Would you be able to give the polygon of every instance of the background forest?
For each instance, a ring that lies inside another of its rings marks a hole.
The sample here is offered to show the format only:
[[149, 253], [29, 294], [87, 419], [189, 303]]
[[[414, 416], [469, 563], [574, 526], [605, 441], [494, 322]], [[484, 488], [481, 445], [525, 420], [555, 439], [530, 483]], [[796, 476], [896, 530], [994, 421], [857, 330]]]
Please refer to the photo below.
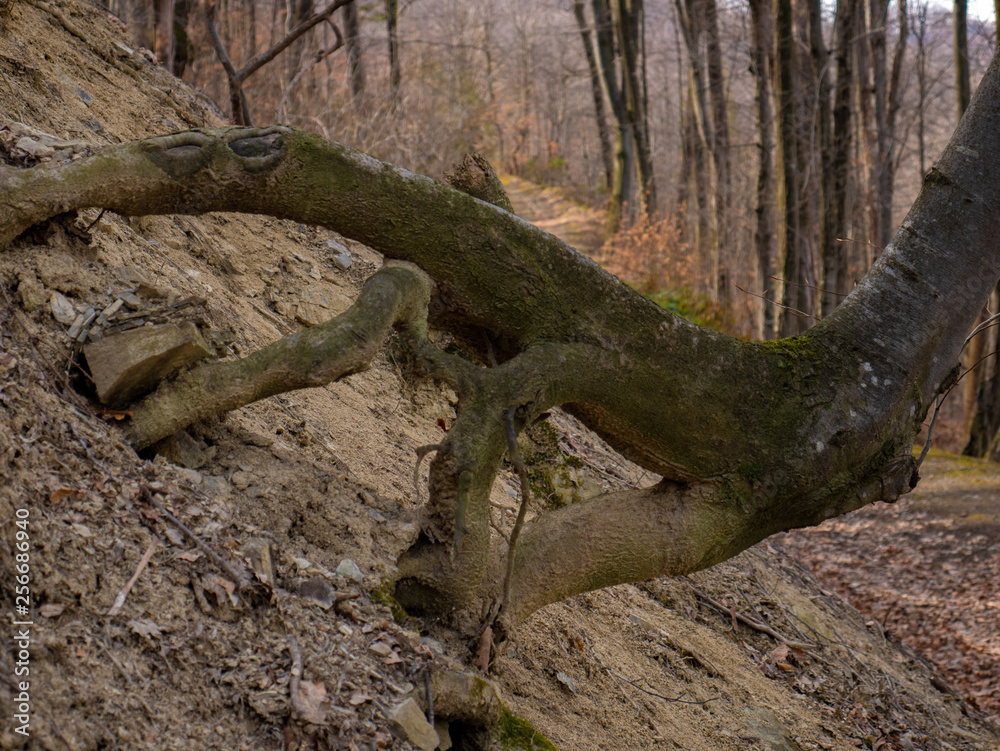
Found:
[[[541, 4], [519, 0], [387, 0], [380, 2], [348, 2], [244, 82], [251, 118], [256, 125], [279, 121], [312, 130], [418, 172], [438, 176], [465, 151], [479, 150], [502, 171], [566, 189], [579, 200], [607, 210], [609, 230], [632, 228], [629, 239], [606, 247], [607, 263], [650, 292], [683, 288], [722, 306], [735, 333], [756, 337], [795, 334], [829, 311], [866, 271], [915, 197], [922, 178], [945, 143], [993, 51], [994, 25], [966, 15], [964, 0], [952, 9], [927, 1], [840, 0], [835, 7], [812, 0], [720, 4], [713, 0], [567, 0]], [[190, 0], [111, 0], [110, 9], [126, 23], [137, 43], [150, 49], [175, 72], [229, 110], [227, 80], [206, 26], [206, 5]], [[231, 0], [212, 8], [221, 42], [237, 69], [273, 47], [294, 27], [330, 6], [308, 0]], [[760, 302], [760, 294], [789, 308]]]

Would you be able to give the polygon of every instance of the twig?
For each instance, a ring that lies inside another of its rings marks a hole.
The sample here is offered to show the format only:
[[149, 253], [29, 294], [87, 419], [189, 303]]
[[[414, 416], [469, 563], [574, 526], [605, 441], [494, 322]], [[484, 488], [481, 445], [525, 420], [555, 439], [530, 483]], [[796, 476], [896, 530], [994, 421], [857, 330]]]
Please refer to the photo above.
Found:
[[702, 701], [690, 700], [685, 700], [678, 698], [668, 697], [642, 687], [636, 682], [627, 678], [613, 670], [605, 666], [605, 670], [611, 675], [626, 683], [636, 689], [646, 694], [660, 699], [670, 703], [675, 703], [691, 705], [704, 705], [718, 699], [720, 697], [713, 697]]
[[931, 446], [934, 427], [939, 413], [942, 402], [942, 397], [939, 393], [936, 398], [935, 407], [928, 429], [923, 448], [916, 464], [916, 468], [919, 469], [927, 455]]
[[210, 547], [205, 543], [192, 531], [157, 500], [146, 485], [141, 485], [140, 489], [144, 499], [152, 505], [169, 521], [173, 524], [193, 543], [204, 553], [225, 573], [233, 580], [237, 591], [241, 590], [245, 585], [242, 577]]
[[744, 293], [761, 299], [777, 307], [782, 308], [797, 316], [809, 318], [816, 320], [820, 320], [818, 317], [804, 312], [800, 310], [784, 305], [768, 298], [766, 296], [751, 292], [733, 282], [733, 285], [739, 290]]
[[839, 297], [844, 297], [848, 296], [847, 293], [838, 293], [812, 284], [791, 282], [775, 275], [769, 275], [770, 279], [794, 286], [807, 288], [816, 290], [825, 294], [830, 294]]
[[507, 566], [503, 591], [502, 605], [501, 609], [505, 609], [509, 602], [510, 589], [512, 581], [517, 541], [523, 525], [530, 497], [526, 467], [519, 453], [517, 446], [517, 437], [513, 420], [515, 409], [513, 405], [508, 408], [506, 415], [506, 424], [509, 456], [518, 473], [521, 487], [521, 501], [519, 511], [509, 541]]
[[758, 631], [767, 634], [791, 647], [804, 650], [816, 649], [819, 645], [812, 643], [796, 641], [788, 638], [769, 626], [740, 613], [733, 608], [728, 608], [704, 592], [691, 582], [687, 582], [696, 596], [700, 598], [715, 609], [725, 615], [729, 615], [737, 620]]
[[158, 544], [158, 540], [154, 537], [139, 563], [132, 577], [119, 592], [112, 606], [107, 613], [108, 616], [117, 616], [121, 611], [123, 605], [128, 595], [144, 569], [149, 562]]
[[304, 714], [299, 693], [299, 689], [302, 670], [302, 655], [296, 638], [293, 634], [289, 634], [288, 639], [289, 649], [292, 659], [289, 688], [291, 702], [293, 710], [293, 717], [297, 719], [301, 718]]
[[276, 112], [276, 122], [284, 122], [284, 109], [292, 90], [307, 73], [324, 59], [341, 48], [345, 42], [342, 33], [337, 25], [327, 18], [328, 25], [332, 28], [336, 38], [334, 44], [326, 50], [321, 49], [304, 65], [298, 70], [284, 90]]
[[225, 70], [229, 84], [232, 115], [239, 125], [252, 126], [247, 100], [241, 87], [248, 77], [271, 61], [295, 41], [315, 26], [327, 19], [338, 9], [355, 0], [334, 0], [329, 7], [307, 19], [294, 28], [281, 40], [268, 50], [252, 60], [237, 71], [226, 50], [218, 30], [216, 10], [213, 2], [206, 3], [206, 20], [214, 48]]

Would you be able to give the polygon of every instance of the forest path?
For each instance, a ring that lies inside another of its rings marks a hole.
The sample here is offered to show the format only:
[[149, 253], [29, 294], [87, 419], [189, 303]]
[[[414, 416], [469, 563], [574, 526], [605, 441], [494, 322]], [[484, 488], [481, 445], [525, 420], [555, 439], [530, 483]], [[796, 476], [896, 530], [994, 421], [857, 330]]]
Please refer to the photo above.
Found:
[[930, 453], [922, 469], [919, 487], [893, 505], [877, 504], [811, 529], [799, 530], [773, 538], [803, 563], [808, 564], [826, 584], [882, 626], [886, 633], [901, 639], [935, 662], [951, 685], [996, 722], [1000, 721], [1000, 464], [936, 451]]
[[561, 239], [591, 257], [596, 257], [604, 241], [606, 216], [604, 212], [584, 206], [565, 197], [558, 189], [539, 185], [519, 177], [504, 175], [501, 180], [509, 196], [515, 211], [519, 216]]

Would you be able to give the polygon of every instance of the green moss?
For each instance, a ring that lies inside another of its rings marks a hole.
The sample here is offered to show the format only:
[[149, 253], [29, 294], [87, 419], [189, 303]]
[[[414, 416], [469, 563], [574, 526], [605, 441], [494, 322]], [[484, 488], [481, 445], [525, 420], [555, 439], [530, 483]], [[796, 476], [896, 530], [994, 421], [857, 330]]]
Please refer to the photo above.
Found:
[[556, 747], [525, 720], [512, 714], [508, 709], [502, 707], [500, 719], [497, 724], [498, 740], [503, 751], [557, 751]]
[[396, 600], [391, 593], [391, 583], [383, 583], [380, 587], [370, 592], [372, 600], [389, 608], [396, 623], [401, 624], [405, 622], [409, 617], [406, 611]]
[[754, 483], [760, 483], [763, 479], [765, 474], [766, 468], [763, 462], [757, 461], [742, 464], [737, 470], [738, 475], [747, 482]]

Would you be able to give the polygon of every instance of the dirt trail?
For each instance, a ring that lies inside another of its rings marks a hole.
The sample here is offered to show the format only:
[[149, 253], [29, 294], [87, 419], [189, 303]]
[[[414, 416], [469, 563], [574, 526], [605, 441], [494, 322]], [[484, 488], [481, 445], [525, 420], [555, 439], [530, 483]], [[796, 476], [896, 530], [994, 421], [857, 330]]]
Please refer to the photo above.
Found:
[[519, 216], [558, 237], [589, 256], [595, 257], [603, 244], [605, 235], [605, 216], [600, 212], [569, 200], [557, 189], [541, 186], [518, 177], [508, 175], [501, 178], [510, 198], [515, 211]]
[[831, 588], [875, 620], [891, 635], [919, 650], [939, 667], [949, 683], [996, 721], [1000, 721], [1000, 464], [934, 451], [922, 467], [923, 478], [914, 492], [893, 505], [878, 504], [816, 527], [780, 536], [781, 544], [810, 567]]

